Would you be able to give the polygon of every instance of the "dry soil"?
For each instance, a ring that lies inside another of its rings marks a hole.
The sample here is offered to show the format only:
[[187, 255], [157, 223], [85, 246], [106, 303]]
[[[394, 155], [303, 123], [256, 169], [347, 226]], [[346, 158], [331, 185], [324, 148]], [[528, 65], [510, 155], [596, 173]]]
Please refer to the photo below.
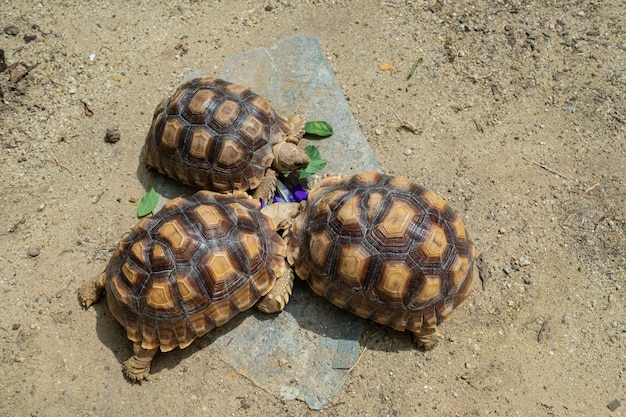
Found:
[[[0, 8], [0, 44], [7, 68], [0, 69], [0, 414], [20, 416], [201, 416], [316, 416], [617, 416], [626, 414], [626, 211], [626, 18], [624, 1], [484, 1], [321, 1], [93, 1], [79, 7], [72, 1], [4, 1]], [[130, 343], [113, 320], [106, 329], [117, 342], [106, 345], [97, 335], [95, 310], [83, 311], [77, 301], [76, 288], [105, 264], [118, 240], [136, 222], [134, 201], [144, 194], [138, 157], [155, 106], [193, 71], [219, 76], [227, 56], [258, 47], [269, 47], [294, 33], [318, 37], [358, 121], [385, 173], [404, 175], [444, 196], [463, 218], [487, 264], [484, 289], [480, 285], [443, 327], [445, 337], [431, 353], [414, 350], [408, 335], [388, 330], [363, 356], [338, 395], [322, 412], [313, 411], [300, 401], [283, 401], [252, 384], [219, 358], [193, 346], [188, 353], [172, 352], [172, 366], [160, 355], [151, 382], [133, 386], [122, 377], [119, 364], [130, 354]], [[104, 142], [106, 128], [118, 126], [122, 139], [114, 144]], [[410, 78], [409, 73], [419, 56], [421, 61]]]

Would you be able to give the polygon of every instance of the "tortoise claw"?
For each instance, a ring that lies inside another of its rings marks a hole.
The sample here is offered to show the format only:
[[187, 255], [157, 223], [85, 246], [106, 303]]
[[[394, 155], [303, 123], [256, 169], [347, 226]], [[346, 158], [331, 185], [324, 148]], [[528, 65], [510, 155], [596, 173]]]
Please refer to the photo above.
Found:
[[84, 308], [88, 308], [94, 303], [100, 299], [104, 293], [104, 290], [106, 278], [106, 270], [97, 276], [83, 283], [83, 284], [77, 291], [79, 300], [81, 304]]
[[289, 300], [292, 292], [294, 277], [293, 271], [291, 268], [287, 268], [283, 274], [277, 278], [276, 282], [268, 294], [265, 295], [257, 305], [257, 308], [261, 311], [268, 314], [275, 313], [282, 311]]

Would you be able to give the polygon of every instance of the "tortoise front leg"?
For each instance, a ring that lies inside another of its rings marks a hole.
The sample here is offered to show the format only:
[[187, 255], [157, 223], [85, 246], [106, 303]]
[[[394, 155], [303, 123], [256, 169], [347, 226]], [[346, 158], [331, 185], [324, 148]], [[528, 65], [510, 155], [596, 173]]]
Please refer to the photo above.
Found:
[[277, 279], [271, 290], [265, 295], [257, 305], [257, 308], [264, 313], [276, 313], [282, 311], [289, 300], [292, 293], [294, 278], [294, 274], [292, 268], [286, 268], [285, 272], [279, 277]]
[[78, 290], [78, 296], [81, 303], [85, 308], [89, 308], [92, 304], [100, 299], [104, 293], [105, 288], [106, 276], [106, 267], [105, 270], [100, 274], [86, 281]]
[[276, 187], [277, 175], [275, 171], [269, 168], [268, 168], [258, 187], [254, 190], [253, 194], [253, 198], [257, 200], [262, 199], [265, 204], [271, 204], [273, 200], [276, 191]]
[[133, 342], [133, 356], [123, 363], [123, 373], [127, 378], [133, 382], [140, 383], [141, 385], [142, 380], [148, 380], [151, 362], [159, 348], [147, 349], [142, 348], [141, 342]]

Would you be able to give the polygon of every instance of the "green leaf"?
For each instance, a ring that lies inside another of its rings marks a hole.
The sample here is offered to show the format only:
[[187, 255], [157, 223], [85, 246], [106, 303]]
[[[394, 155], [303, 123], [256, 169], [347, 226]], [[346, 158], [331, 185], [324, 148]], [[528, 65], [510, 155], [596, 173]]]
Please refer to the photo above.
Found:
[[305, 133], [317, 136], [323, 138], [333, 135], [333, 130], [331, 125], [324, 121], [312, 121], [305, 123]]
[[305, 147], [305, 152], [309, 157], [311, 160], [315, 160], [320, 159], [320, 153], [317, 147], [313, 145], [309, 145]]
[[138, 204], [137, 212], [137, 216], [140, 218], [145, 216], [149, 214], [154, 210], [157, 205], [159, 197], [152, 186], [149, 191], [142, 197]]
[[318, 172], [323, 169], [326, 165], [327, 163], [326, 161], [321, 159], [316, 159], [318, 160], [311, 160], [311, 162], [305, 168], [300, 171], [300, 174], [299, 179], [302, 179], [307, 177]]
[[300, 170], [299, 179], [305, 178], [320, 171], [326, 166], [327, 162], [320, 158], [320, 154], [318, 149], [315, 145], [310, 145], [305, 148], [306, 153], [310, 158], [311, 160], [308, 165], [304, 168]]

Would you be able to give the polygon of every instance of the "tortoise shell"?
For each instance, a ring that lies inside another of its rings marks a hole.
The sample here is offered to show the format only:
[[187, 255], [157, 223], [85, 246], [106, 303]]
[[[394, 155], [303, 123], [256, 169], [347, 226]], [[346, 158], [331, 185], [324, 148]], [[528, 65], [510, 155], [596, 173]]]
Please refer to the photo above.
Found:
[[438, 325], [449, 317], [454, 308], [467, 298], [472, 286], [472, 269], [474, 261], [474, 248], [462, 221], [442, 198], [405, 178], [383, 175], [376, 172], [366, 172], [348, 179], [332, 177], [323, 180], [309, 195], [307, 208], [294, 222], [288, 253], [290, 263], [294, 264], [297, 275], [308, 282], [313, 291], [326, 298], [335, 305], [363, 317], [399, 330], [412, 332], [425, 347], [432, 347], [434, 331]]
[[[147, 164], [163, 174], [192, 186], [216, 191], [249, 190], [257, 188], [275, 158], [273, 146], [290, 138], [297, 142], [296, 135], [300, 135], [305, 120], [300, 116], [289, 119], [276, 113], [267, 100], [245, 87], [215, 78], [196, 78], [183, 83], [172, 96], [162, 101], [155, 109], [152, 124], [146, 139], [144, 150]], [[294, 169], [307, 164], [306, 160], [299, 163]]]
[[168, 351], [176, 347], [185, 348], [196, 338], [227, 322], [238, 313], [248, 309], [272, 288], [276, 279], [285, 269], [286, 244], [275, 231], [276, 226], [273, 220], [260, 212], [258, 203], [251, 198], [200, 191], [192, 196], [170, 200], [156, 216], [141, 220], [119, 244], [106, 269], [105, 289], [110, 310], [119, 323], [125, 326], [129, 340], [141, 343], [142, 349], [153, 349], [159, 346], [161, 351]]

